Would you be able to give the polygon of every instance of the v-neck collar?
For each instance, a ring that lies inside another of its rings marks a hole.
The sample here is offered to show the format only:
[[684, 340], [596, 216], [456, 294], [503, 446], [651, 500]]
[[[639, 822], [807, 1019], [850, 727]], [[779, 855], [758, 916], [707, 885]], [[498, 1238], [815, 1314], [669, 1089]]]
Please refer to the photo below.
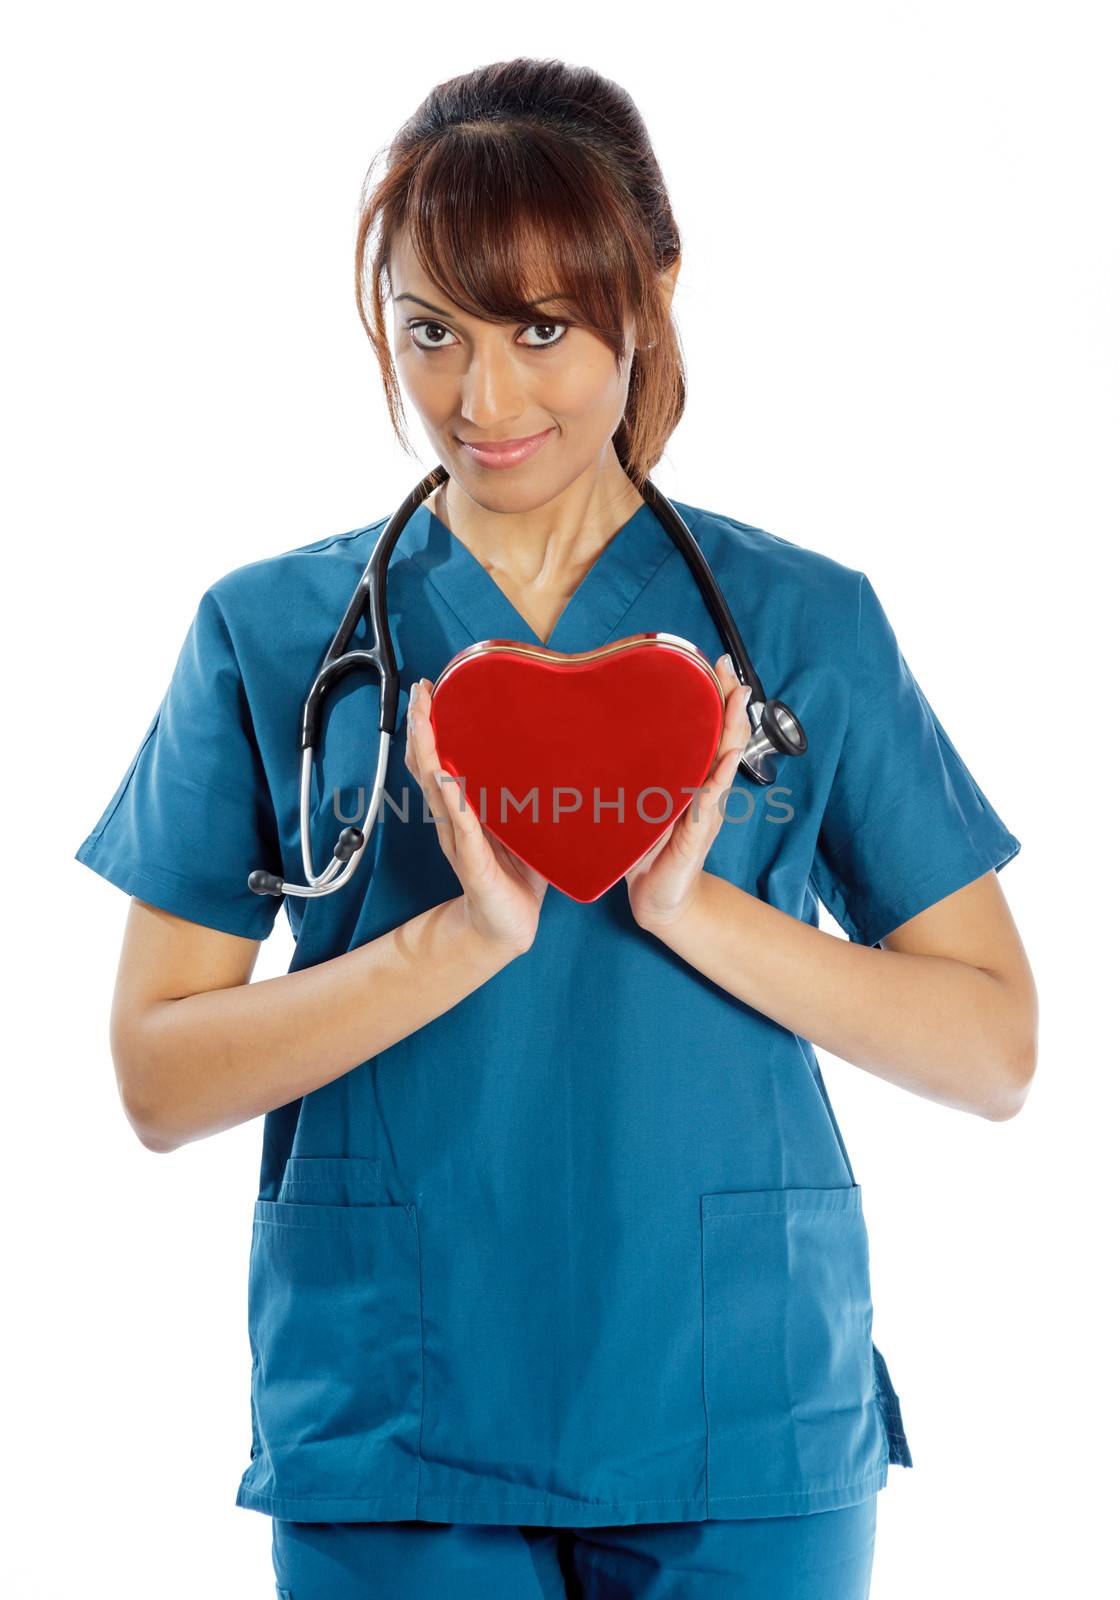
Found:
[[416, 509], [397, 541], [461, 622], [472, 643], [491, 637], [533, 643], [570, 654], [609, 642], [614, 631], [659, 566], [676, 547], [646, 501], [615, 532], [569, 598], [547, 641], [542, 640], [478, 559], [425, 504]]

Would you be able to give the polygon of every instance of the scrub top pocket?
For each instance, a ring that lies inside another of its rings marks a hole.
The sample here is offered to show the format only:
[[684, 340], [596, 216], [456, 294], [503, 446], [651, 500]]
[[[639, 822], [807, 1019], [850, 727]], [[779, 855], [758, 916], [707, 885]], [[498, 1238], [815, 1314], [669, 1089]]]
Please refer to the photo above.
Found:
[[708, 1491], [713, 1510], [741, 1501], [743, 1515], [768, 1515], [767, 1501], [786, 1506], [793, 1495], [807, 1512], [855, 1502], [886, 1483], [888, 1440], [878, 1402], [873, 1346], [868, 1244], [859, 1185], [846, 1188], [763, 1190], [702, 1195], [703, 1380], [708, 1426]]
[[[252, 1352], [253, 1455], [239, 1488], [238, 1503], [267, 1511], [282, 1500], [286, 1515], [314, 1521], [346, 1515], [345, 1504], [359, 1497], [415, 1495], [418, 1470], [421, 1399], [421, 1331], [419, 1241], [415, 1204], [319, 1203], [258, 1199], [254, 1208], [249, 1273], [249, 1335]], [[319, 1184], [344, 1181], [322, 1170], [314, 1178]], [[288, 1192], [310, 1193], [306, 1180]]]
[[377, 1158], [343, 1157], [297, 1157], [287, 1158], [276, 1198], [278, 1201], [325, 1205], [343, 1205], [384, 1204], [388, 1199], [382, 1177], [382, 1161]]

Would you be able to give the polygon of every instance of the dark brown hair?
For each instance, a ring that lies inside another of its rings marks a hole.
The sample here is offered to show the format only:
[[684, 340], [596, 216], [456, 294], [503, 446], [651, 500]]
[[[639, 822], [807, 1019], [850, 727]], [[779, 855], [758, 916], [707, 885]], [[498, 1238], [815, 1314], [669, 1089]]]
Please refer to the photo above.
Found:
[[[542, 321], [528, 297], [556, 290], [572, 314], [564, 319], [591, 329], [607, 343], [621, 366], [628, 322], [636, 340], [626, 408], [613, 440], [620, 462], [641, 487], [682, 415], [685, 399], [684, 363], [672, 317], [659, 291], [658, 278], [680, 255], [679, 236], [660, 169], [636, 106], [623, 88], [592, 70], [551, 59], [520, 58], [475, 69], [436, 86], [389, 144], [385, 174], [374, 182], [380, 151], [366, 174], [356, 243], [355, 288], [359, 313], [377, 358], [394, 430], [403, 447], [415, 456], [404, 432], [402, 404], [387, 338], [383, 306], [394, 238], [408, 236], [428, 276], [459, 306], [488, 321]], [[525, 282], [534, 262], [547, 264], [548, 281]]]

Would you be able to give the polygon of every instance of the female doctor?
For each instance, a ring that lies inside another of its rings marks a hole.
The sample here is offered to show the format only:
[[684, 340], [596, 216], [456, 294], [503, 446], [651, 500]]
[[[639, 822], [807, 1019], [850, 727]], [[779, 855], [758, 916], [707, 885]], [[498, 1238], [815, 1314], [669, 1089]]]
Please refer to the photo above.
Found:
[[[646, 856], [595, 902], [572, 900], [506, 851], [440, 774], [430, 716], [432, 683], [451, 656], [480, 639], [521, 639], [573, 654], [646, 629], [682, 635], [716, 663], [723, 644], [685, 562], [639, 491], [683, 412], [682, 360], [670, 311], [681, 246], [660, 170], [633, 102], [617, 84], [557, 61], [514, 59], [439, 84], [398, 135], [361, 211], [357, 297], [400, 436], [400, 380], [448, 477], [405, 524], [387, 569], [388, 617], [407, 699], [390, 752], [383, 809], [351, 880], [335, 894], [284, 898], [296, 948], [286, 976], [249, 983], [280, 902], [246, 886], [260, 867], [301, 883], [298, 711], [386, 518], [229, 571], [203, 593], [169, 685], [134, 758], [77, 858], [132, 896], [112, 1010], [111, 1045], [127, 1116], [147, 1148], [166, 1152], [263, 1114], [263, 1150], [249, 1255], [251, 1438], [236, 1503], [270, 1515], [280, 1600], [570, 1595], [721, 1600], [852, 1600], [868, 1596], [878, 1490], [911, 1457], [898, 1397], [872, 1333], [869, 1255], [860, 1194], [817, 1062], [814, 1045], [919, 1095], [996, 1121], [1016, 1114], [1034, 1072], [1037, 1004], [1030, 968], [995, 875], [1020, 848], [969, 772], [910, 671], [866, 575], [727, 514], [673, 502], [703, 549], [764, 682], [799, 713], [809, 746], [766, 790], [746, 781], [738, 763], [750, 731], [743, 688], [723, 657], [723, 734], [704, 789]], [[337, 688], [315, 762], [311, 815], [316, 871], [365, 804], [379, 707], [374, 685], [354, 678]], [[819, 928], [822, 902], [848, 937]]]

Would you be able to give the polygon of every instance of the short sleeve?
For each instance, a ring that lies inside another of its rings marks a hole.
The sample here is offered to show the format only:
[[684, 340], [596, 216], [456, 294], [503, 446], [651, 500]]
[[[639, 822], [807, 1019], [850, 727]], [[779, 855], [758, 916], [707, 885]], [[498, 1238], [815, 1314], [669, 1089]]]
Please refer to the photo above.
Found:
[[877, 594], [864, 574], [860, 574], [859, 610], [850, 712], [832, 786], [823, 811], [811, 879], [818, 896], [853, 942], [873, 946], [909, 919], [993, 869], [1000, 871], [1022, 848], [985, 796], [946, 733], [909, 668]]
[[175, 915], [232, 934], [263, 940], [272, 931], [281, 898], [256, 895], [246, 884], [253, 869], [281, 870], [275, 815], [254, 733], [242, 676], [221, 604], [212, 587], [204, 594], [190, 626], [164, 697], [108, 805], [74, 857], [126, 892]]

